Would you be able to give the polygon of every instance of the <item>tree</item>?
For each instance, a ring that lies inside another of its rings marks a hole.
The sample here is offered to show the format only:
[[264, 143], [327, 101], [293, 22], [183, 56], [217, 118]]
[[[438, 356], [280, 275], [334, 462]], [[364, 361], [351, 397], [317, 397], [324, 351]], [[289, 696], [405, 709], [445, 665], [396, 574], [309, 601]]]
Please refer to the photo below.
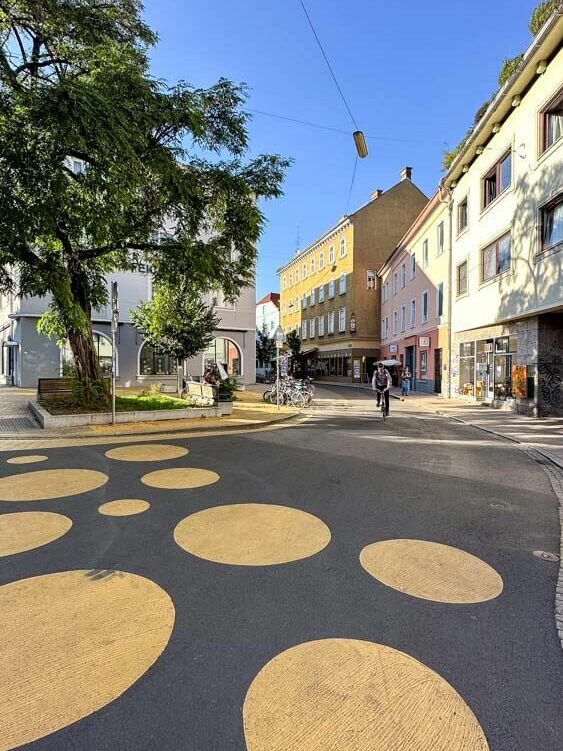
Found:
[[271, 337], [265, 322], [264, 322], [261, 330], [257, 331], [256, 350], [256, 354], [257, 360], [265, 366], [269, 366], [276, 354], [276, 347], [275, 340]]
[[0, 291], [51, 297], [50, 310], [40, 323], [42, 332], [69, 340], [79, 381], [99, 381], [100, 371], [92, 340], [91, 312], [107, 302], [106, 274], [116, 270], [133, 270], [140, 262], [152, 266], [156, 286], [171, 295], [181, 279], [190, 280], [190, 293], [220, 288], [231, 298], [252, 278], [256, 253], [255, 249], [264, 221], [256, 199], [280, 196], [280, 186], [288, 161], [274, 155], [262, 155], [246, 162], [248, 115], [242, 111], [246, 89], [223, 79], [209, 89], [199, 89], [183, 83], [170, 87], [150, 76], [148, 53], [157, 36], [141, 19], [142, 3], [137, 0], [0, 0]]
[[295, 329], [287, 334], [286, 339], [287, 344], [291, 352], [293, 357], [297, 357], [300, 353], [301, 349], [301, 340]]
[[193, 357], [199, 352], [206, 349], [213, 339], [213, 333], [219, 321], [212, 308], [203, 304], [200, 297], [184, 284], [172, 285], [162, 281], [154, 291], [153, 297], [148, 303], [141, 303], [136, 310], [131, 311], [132, 321], [144, 333], [145, 341], [158, 350], [173, 356], [179, 361]]

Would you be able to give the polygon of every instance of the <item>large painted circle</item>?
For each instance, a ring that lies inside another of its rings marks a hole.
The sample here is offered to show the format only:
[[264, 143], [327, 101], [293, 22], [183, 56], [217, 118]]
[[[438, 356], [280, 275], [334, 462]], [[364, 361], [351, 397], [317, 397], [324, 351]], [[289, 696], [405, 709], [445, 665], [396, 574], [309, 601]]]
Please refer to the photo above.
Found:
[[29, 512], [18, 512], [0, 515], [0, 557], [6, 556], [34, 549], [52, 542], [65, 534], [72, 526], [72, 520], [61, 514], [49, 512], [33, 511]]
[[213, 471], [196, 468], [172, 468], [170, 469], [158, 470], [145, 474], [141, 479], [143, 483], [149, 486], [164, 489], [192, 489], [215, 483], [219, 480], [219, 475]]
[[454, 604], [474, 603], [486, 601], [495, 598], [502, 592], [503, 584], [501, 576], [489, 565], [475, 556], [462, 550], [438, 543], [421, 540], [403, 539], [394, 539], [374, 543], [364, 548], [360, 555], [360, 563], [366, 571], [384, 584], [407, 594], [423, 599]]
[[290, 649], [273, 658], [257, 675], [247, 692], [243, 712], [247, 751], [324, 751], [328, 749], [354, 751], [488, 751], [488, 744], [476, 718], [459, 694], [439, 675], [409, 655], [383, 645], [353, 639], [329, 639], [305, 643]]
[[100, 471], [81, 469], [53, 469], [28, 472], [0, 478], [0, 501], [33, 501], [59, 498], [87, 492], [99, 488], [108, 481], [108, 476]]
[[7, 463], [11, 464], [20, 465], [42, 462], [48, 459], [48, 457], [44, 455], [24, 455], [20, 456], [15, 456], [7, 459]]
[[103, 504], [98, 507], [98, 511], [103, 515], [110, 516], [119, 516], [117, 517], [135, 515], [144, 512], [150, 508], [150, 503], [144, 500], [138, 499], [118, 499], [120, 500], [111, 501]]
[[105, 453], [106, 457], [116, 460], [133, 462], [138, 461], [142, 462], [147, 461], [160, 461], [174, 459], [184, 456], [188, 453], [188, 449], [180, 446], [161, 444], [135, 444], [114, 448], [109, 450]]
[[0, 688], [0, 751], [6, 751], [41, 738], [85, 717], [117, 698], [148, 670], [165, 648], [172, 632], [175, 614], [172, 602], [167, 593], [152, 581], [136, 575], [120, 572], [67, 571], [23, 580], [0, 587], [0, 661], [3, 667]]
[[297, 509], [275, 505], [250, 503], [228, 505], [202, 510], [183, 519], [175, 528], [174, 539], [180, 547], [198, 557], [220, 563], [250, 566], [260, 566], [280, 564], [309, 557], [323, 549], [330, 542], [331, 534], [325, 523], [313, 515]]

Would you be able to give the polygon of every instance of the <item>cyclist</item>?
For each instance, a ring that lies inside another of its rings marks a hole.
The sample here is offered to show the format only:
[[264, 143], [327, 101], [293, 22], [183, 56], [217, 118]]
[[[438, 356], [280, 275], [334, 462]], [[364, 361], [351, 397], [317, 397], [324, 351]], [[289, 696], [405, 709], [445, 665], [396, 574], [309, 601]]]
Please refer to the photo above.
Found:
[[377, 395], [377, 405], [379, 408], [382, 395], [385, 400], [385, 409], [386, 415], [389, 415], [389, 390], [392, 384], [392, 379], [388, 370], [384, 368], [383, 363], [379, 362], [373, 375], [372, 382], [372, 389], [376, 391]]

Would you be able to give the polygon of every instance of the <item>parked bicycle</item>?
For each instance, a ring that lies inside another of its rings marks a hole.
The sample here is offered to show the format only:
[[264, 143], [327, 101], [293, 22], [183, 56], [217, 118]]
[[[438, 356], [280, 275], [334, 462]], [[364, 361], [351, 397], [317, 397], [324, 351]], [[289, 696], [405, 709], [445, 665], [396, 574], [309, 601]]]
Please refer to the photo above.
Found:
[[283, 405], [294, 406], [299, 408], [303, 408], [311, 404], [314, 396], [314, 387], [309, 379], [297, 380], [288, 376], [279, 380], [274, 382], [271, 389], [267, 390], [263, 395], [263, 400], [275, 405], [278, 401], [278, 391], [279, 393], [279, 403]]

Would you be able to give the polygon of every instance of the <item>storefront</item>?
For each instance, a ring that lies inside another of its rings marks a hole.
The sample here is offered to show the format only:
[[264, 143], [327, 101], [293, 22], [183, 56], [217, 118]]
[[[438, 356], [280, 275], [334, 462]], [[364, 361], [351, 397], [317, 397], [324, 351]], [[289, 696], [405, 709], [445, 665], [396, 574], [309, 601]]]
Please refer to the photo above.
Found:
[[459, 344], [459, 372], [458, 393], [462, 396], [473, 397], [476, 401], [489, 402], [514, 399], [513, 388], [513, 368], [516, 363], [517, 345], [517, 337], [513, 334], [504, 336], [481, 339], [465, 342]]
[[319, 349], [310, 363], [315, 378], [330, 380], [341, 380], [345, 382], [355, 382], [366, 381], [370, 378], [379, 357], [379, 351], [372, 349], [355, 349], [351, 346], [344, 349], [324, 351]]
[[[426, 335], [414, 335], [406, 337], [398, 342], [386, 346], [382, 357], [386, 359], [398, 359], [401, 364], [400, 370], [408, 367], [412, 375], [411, 382], [411, 389], [426, 393], [441, 393], [442, 383], [441, 375], [443, 364], [442, 350], [438, 346], [438, 330], [432, 330]], [[400, 385], [400, 379], [395, 385]]]

